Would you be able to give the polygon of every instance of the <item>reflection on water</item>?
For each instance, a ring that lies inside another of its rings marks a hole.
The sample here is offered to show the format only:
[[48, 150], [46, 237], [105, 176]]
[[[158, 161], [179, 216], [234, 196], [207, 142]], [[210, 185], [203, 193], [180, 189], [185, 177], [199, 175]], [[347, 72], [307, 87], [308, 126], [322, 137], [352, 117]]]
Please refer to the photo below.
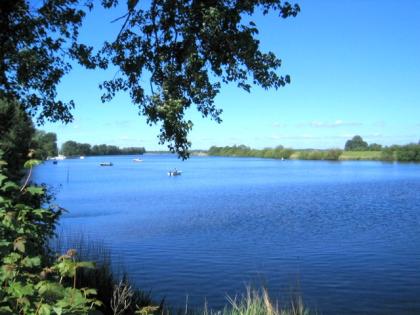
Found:
[[[88, 238], [104, 240], [112, 249], [114, 256], [123, 257], [126, 268], [141, 288], [150, 289], [173, 305], [184, 305], [186, 294], [191, 305], [203, 306], [205, 299], [211, 308], [226, 304], [226, 296], [243, 292], [246, 284], [265, 285], [274, 297], [288, 296], [293, 288], [299, 287], [307, 304], [324, 314], [420, 314], [420, 165], [365, 162], [282, 161], [248, 158], [194, 157], [184, 163], [169, 155], [145, 155], [142, 163], [133, 163], [132, 156], [105, 157], [115, 165], [107, 168], [98, 165], [105, 158], [93, 157], [82, 160], [66, 160], [54, 165], [48, 162], [36, 169], [35, 180], [51, 185], [57, 192], [57, 203], [69, 210], [62, 219], [63, 230], [82, 231]], [[174, 167], [183, 171], [182, 176], [168, 177], [166, 172]]]

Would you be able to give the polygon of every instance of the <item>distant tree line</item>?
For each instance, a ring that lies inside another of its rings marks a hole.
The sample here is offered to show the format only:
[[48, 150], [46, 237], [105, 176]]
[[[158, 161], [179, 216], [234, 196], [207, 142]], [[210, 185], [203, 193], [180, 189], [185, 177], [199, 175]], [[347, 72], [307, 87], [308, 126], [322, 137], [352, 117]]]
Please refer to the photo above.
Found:
[[420, 161], [420, 140], [418, 144], [412, 143], [405, 145], [399, 145], [383, 146], [375, 143], [369, 144], [363, 140], [361, 136], [357, 135], [351, 139], [346, 142], [345, 147], [345, 151], [381, 151], [381, 160], [386, 161], [399, 161], [403, 162], [416, 161]]
[[79, 143], [75, 141], [70, 140], [62, 144], [61, 148], [60, 153], [66, 156], [85, 156], [108, 155], [121, 155], [140, 154], [144, 154], [146, 151], [144, 147], [129, 147], [121, 148], [117, 146], [113, 145], [99, 144], [101, 145], [91, 145], [87, 143]]
[[411, 161], [420, 162], [420, 144], [411, 143], [413, 144], [401, 145], [394, 145], [386, 147], [382, 150], [381, 156], [382, 160], [387, 161], [394, 161], [409, 162]]
[[248, 157], [270, 158], [275, 159], [289, 159], [293, 154], [293, 158], [307, 160], [338, 160], [341, 154], [342, 154], [342, 150], [338, 149], [320, 150], [294, 150], [289, 148], [285, 148], [281, 145], [274, 148], [265, 148], [260, 150], [256, 149], [252, 149], [247, 146], [243, 145], [235, 146], [228, 146], [222, 147], [212, 146], [208, 151], [208, 155], [213, 156], [225, 156]]
[[[280, 145], [274, 148], [254, 149], [244, 145], [225, 146], [223, 147], [213, 146], [208, 149], [207, 154], [211, 156], [257, 157], [262, 158], [285, 159], [290, 158], [304, 160], [331, 160], [331, 161], [343, 159], [363, 160], [364, 159], [390, 161], [413, 162], [420, 162], [420, 142], [415, 144], [384, 146], [376, 143], [368, 144], [362, 137], [357, 135], [345, 142], [344, 151], [340, 149], [335, 149], [319, 150], [309, 149], [301, 150], [286, 148]], [[344, 156], [346, 151], [353, 153], [350, 155]]]
[[362, 137], [358, 135], [356, 135], [351, 139], [347, 140], [345, 144], [345, 151], [381, 151], [383, 147], [379, 144], [375, 143], [369, 144], [365, 141], [364, 141]]
[[235, 146], [230, 146], [220, 147], [214, 146], [210, 147], [208, 151], [208, 155], [215, 156], [226, 156], [249, 157], [272, 158], [276, 159], [280, 159], [282, 158], [286, 159], [290, 157], [293, 152], [293, 150], [285, 148], [282, 146], [278, 146], [275, 148], [266, 148], [261, 150], [253, 149], [247, 146], [243, 145]]
[[340, 157], [343, 152], [341, 149], [329, 149], [327, 150], [301, 150], [297, 152], [297, 159], [304, 160], [322, 160], [335, 161], [339, 160]]

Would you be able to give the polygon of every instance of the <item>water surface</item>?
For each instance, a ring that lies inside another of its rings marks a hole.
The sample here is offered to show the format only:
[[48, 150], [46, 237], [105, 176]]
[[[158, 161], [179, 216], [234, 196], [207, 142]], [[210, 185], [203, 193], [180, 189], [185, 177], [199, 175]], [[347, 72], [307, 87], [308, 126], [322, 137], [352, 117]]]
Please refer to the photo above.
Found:
[[[36, 169], [35, 181], [49, 184], [56, 191], [57, 203], [68, 210], [61, 221], [63, 231], [81, 232], [91, 239], [103, 240], [112, 250], [114, 256], [123, 260], [125, 268], [141, 289], [152, 290], [155, 297], [165, 297], [170, 304], [177, 306], [184, 305], [187, 294], [190, 306], [202, 306], [206, 300], [210, 307], [216, 308], [226, 304], [226, 295], [233, 296], [244, 292], [245, 285], [266, 286], [274, 298], [286, 299], [294, 289], [298, 289], [309, 306], [321, 314], [420, 314], [420, 165], [366, 162], [283, 161], [251, 158], [194, 157], [184, 163], [169, 155], [145, 155], [142, 163], [133, 163], [133, 156], [91, 157], [82, 160], [64, 160], [55, 165], [47, 162]], [[174, 166], [183, 171], [182, 176], [168, 177], [166, 172]], [[114, 167], [100, 167], [99, 162], [113, 161]]]

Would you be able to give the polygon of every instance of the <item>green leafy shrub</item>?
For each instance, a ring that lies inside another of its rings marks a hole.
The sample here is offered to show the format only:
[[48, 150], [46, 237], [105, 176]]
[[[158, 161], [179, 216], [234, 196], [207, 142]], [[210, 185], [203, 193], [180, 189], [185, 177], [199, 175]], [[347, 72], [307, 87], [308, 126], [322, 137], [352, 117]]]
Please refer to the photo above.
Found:
[[80, 288], [76, 286], [78, 272], [86, 268], [94, 268], [93, 264], [89, 262], [81, 262], [76, 259], [77, 254], [76, 250], [70, 250], [51, 263], [52, 258], [46, 245], [49, 239], [53, 236], [55, 227], [62, 212], [62, 208], [54, 207], [41, 207], [48, 197], [43, 187], [28, 185], [32, 168], [40, 162], [36, 160], [29, 160], [24, 164], [29, 170], [27, 177], [22, 186], [17, 182], [10, 180], [6, 174], [6, 162], [0, 159], [0, 287], [0, 314], [35, 314], [39, 315], [58, 314], [87, 314], [96, 306], [100, 305], [99, 301], [95, 299], [96, 290], [88, 288]]

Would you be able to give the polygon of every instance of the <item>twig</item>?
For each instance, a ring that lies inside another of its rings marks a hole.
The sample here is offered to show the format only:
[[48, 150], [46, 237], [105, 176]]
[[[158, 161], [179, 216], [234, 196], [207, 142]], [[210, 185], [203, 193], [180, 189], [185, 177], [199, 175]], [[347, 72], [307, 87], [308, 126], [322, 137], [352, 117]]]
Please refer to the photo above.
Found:
[[32, 171], [32, 167], [30, 167], [28, 176], [27, 177], [23, 186], [21, 187], [20, 192], [21, 192], [25, 189], [28, 184], [29, 180], [31, 176]]

